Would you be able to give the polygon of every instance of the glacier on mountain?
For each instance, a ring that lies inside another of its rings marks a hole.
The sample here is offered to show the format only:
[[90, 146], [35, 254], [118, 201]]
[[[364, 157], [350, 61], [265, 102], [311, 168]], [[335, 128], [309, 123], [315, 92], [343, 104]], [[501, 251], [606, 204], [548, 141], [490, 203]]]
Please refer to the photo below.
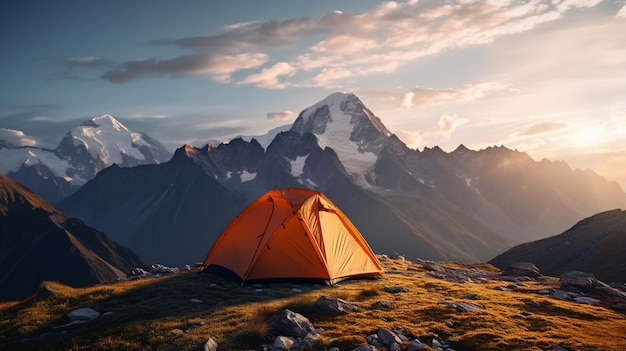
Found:
[[84, 146], [85, 148], [94, 159], [99, 158], [107, 165], [111, 165], [115, 163], [119, 165], [123, 163], [122, 155], [124, 154], [138, 160], [145, 160], [145, 156], [136, 147], [140, 145], [149, 146], [142, 138], [141, 134], [136, 132], [131, 131], [108, 113], [90, 120], [71, 130], [69, 134], [71, 137], [75, 146]]
[[383, 143], [391, 134], [374, 114], [370, 112], [354, 94], [342, 93], [333, 93], [326, 98], [304, 110], [295, 121], [291, 129], [301, 134], [309, 132], [317, 137], [319, 146], [323, 148], [329, 147], [335, 151], [346, 170], [360, 186], [370, 186], [366, 178], [372, 171], [377, 159], [377, 154]]

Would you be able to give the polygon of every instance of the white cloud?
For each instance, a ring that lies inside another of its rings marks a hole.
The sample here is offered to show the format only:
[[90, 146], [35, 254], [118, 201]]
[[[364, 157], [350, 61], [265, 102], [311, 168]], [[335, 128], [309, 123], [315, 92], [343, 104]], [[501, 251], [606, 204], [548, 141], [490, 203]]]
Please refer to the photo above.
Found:
[[432, 135], [439, 136], [448, 136], [454, 132], [457, 128], [467, 123], [469, 121], [464, 118], [460, 118], [455, 115], [442, 115], [438, 121], [436, 129], [430, 132]]
[[161, 60], [151, 59], [136, 61], [129, 61], [117, 67], [116, 69], [105, 72], [102, 78], [115, 83], [124, 83], [148, 77], [161, 76], [177, 77], [190, 76], [200, 76], [207, 75], [219, 82], [226, 83], [230, 81], [232, 73], [240, 70], [258, 67], [264, 64], [268, 59], [268, 55], [261, 53], [241, 53], [243, 54], [231, 55], [209, 56], [197, 54], [180, 56], [170, 59]]
[[376, 48], [378, 45], [375, 40], [368, 38], [363, 38], [358, 36], [347, 34], [340, 34], [331, 36], [326, 39], [321, 41], [311, 48], [311, 50], [323, 53], [344, 54], [350, 54], [362, 52]]
[[295, 119], [296, 117], [296, 113], [292, 111], [288, 110], [287, 111], [275, 112], [268, 112], [266, 115], [268, 119], [290, 121]]
[[459, 88], [446, 88], [442, 89], [418, 87], [413, 89], [404, 95], [403, 106], [407, 108], [414, 106], [430, 106], [443, 104], [462, 103], [471, 102], [483, 98], [488, 95], [494, 93], [511, 90], [509, 85], [496, 82], [484, 82], [480, 83], [467, 85]]
[[525, 129], [518, 132], [514, 133], [514, 136], [519, 137], [524, 137], [531, 136], [540, 135], [560, 130], [561, 129], [565, 128], [569, 125], [565, 122], [553, 121], [542, 121], [529, 126]]
[[5, 146], [14, 147], [37, 146], [39, 143], [37, 138], [27, 135], [22, 131], [4, 128], [0, 128], [0, 143], [7, 145]]
[[410, 108], [414, 106], [413, 99], [413, 98], [415, 94], [411, 91], [406, 93], [402, 101], [402, 105], [406, 108]]
[[619, 18], [626, 18], [626, 5], [625, 5], [617, 12], [616, 17]]
[[580, 8], [593, 7], [599, 4], [603, 0], [565, 0], [558, 4], [557, 9], [560, 11], [565, 11], [574, 8]]
[[[207, 75], [222, 83], [230, 82], [232, 73], [246, 69], [261, 70], [248, 76], [238, 84], [255, 84], [260, 88], [279, 89], [288, 86], [317, 86], [336, 89], [338, 80], [349, 76], [362, 77], [375, 74], [396, 72], [402, 66], [425, 57], [439, 54], [456, 49], [491, 43], [499, 38], [532, 30], [541, 24], [558, 20], [569, 10], [596, 6], [601, 0], [567, 0], [556, 2], [533, 0], [527, 2], [511, 1], [475, 1], [455, 0], [443, 2], [437, 0], [386, 1], [362, 13], [352, 14], [340, 11], [332, 11], [320, 17], [302, 17], [280, 20], [243, 22], [223, 26], [218, 33], [177, 39], [164, 39], [152, 41], [157, 45], [171, 45], [195, 52], [170, 59], [150, 59], [126, 62], [105, 73], [102, 78], [118, 83], [154, 76], [179, 77], [184, 76]], [[270, 60], [281, 62], [269, 68], [260, 68]], [[275, 56], [276, 52], [296, 53], [292, 56]], [[296, 74], [301, 70], [312, 73], [312, 75]], [[89, 56], [77, 61], [89, 61]], [[277, 81], [280, 75], [284, 78], [282, 82]]]
[[466, 124], [470, 121], [465, 118], [461, 118], [456, 115], [450, 115], [446, 114], [441, 116], [437, 122], [436, 126], [432, 129], [425, 131], [415, 130], [411, 131], [402, 129], [394, 132], [398, 137], [400, 139], [411, 148], [418, 148], [423, 145], [436, 145], [443, 140], [449, 139], [452, 133], [456, 131], [461, 126]]
[[272, 89], [283, 89], [287, 86], [283, 83], [279, 82], [278, 77], [283, 76], [288, 76], [294, 74], [296, 70], [289, 63], [283, 62], [279, 62], [271, 67], [263, 69], [261, 72], [254, 74], [250, 75], [237, 84], [254, 84], [259, 87], [263, 88]]
[[331, 68], [327, 69], [324, 69], [312, 79], [315, 86], [326, 87], [340, 87], [343, 85], [336, 82], [350, 77], [354, 74], [351, 71], [345, 68]]

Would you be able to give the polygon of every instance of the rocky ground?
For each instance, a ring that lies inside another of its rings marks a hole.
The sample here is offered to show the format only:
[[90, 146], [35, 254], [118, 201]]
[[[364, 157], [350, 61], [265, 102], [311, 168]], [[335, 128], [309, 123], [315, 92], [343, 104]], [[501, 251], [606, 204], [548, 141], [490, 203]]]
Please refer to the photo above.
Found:
[[[63, 287], [47, 284], [35, 297], [16, 305], [0, 309], [0, 349], [48, 350], [149, 349], [165, 351], [186, 350], [357, 350], [420, 350], [461, 351], [495, 349], [520, 350], [626, 350], [626, 295], [623, 284], [606, 284], [583, 272], [568, 272], [559, 278], [543, 276], [531, 262], [515, 262], [502, 272], [489, 265], [465, 265], [406, 259], [399, 255], [379, 256], [387, 274], [383, 279], [346, 281], [331, 287], [307, 284], [255, 284], [242, 287], [233, 282], [212, 275], [184, 272], [159, 266], [155, 273], [136, 272], [132, 281], [84, 290], [66, 291]], [[47, 309], [41, 322], [27, 330], [19, 316], [33, 313], [33, 309]]]

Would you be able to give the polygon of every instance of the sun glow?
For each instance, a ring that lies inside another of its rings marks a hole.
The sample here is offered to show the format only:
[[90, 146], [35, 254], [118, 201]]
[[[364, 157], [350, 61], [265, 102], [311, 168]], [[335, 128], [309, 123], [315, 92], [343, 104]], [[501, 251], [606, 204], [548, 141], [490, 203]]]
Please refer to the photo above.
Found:
[[579, 147], [584, 147], [595, 146], [601, 144], [606, 141], [605, 134], [601, 128], [597, 127], [584, 127], [579, 129], [577, 133], [575, 133], [573, 137], [573, 144]]

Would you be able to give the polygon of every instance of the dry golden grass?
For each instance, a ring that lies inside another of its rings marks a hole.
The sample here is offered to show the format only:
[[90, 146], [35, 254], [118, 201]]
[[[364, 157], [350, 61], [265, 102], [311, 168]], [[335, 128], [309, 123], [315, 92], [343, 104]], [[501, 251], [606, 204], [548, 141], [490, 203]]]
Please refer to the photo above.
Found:
[[[53, 296], [36, 295], [20, 303], [0, 305], [0, 350], [157, 350], [175, 346], [175, 350], [195, 350], [210, 337], [215, 338], [223, 350], [240, 349], [260, 349], [262, 343], [271, 343], [274, 336], [268, 318], [279, 309], [287, 308], [305, 315], [318, 327], [325, 329], [321, 350], [336, 346], [345, 351], [365, 343], [365, 336], [385, 327], [425, 341], [437, 336], [453, 341], [453, 347], [458, 350], [549, 350], [554, 343], [571, 350], [626, 350], [626, 316], [605, 306], [583, 305], [539, 295], [537, 290], [556, 286], [556, 281], [529, 282], [516, 291], [503, 291], [498, 289], [508, 283], [499, 281], [459, 284], [427, 277], [418, 265], [396, 260], [383, 260], [386, 271], [393, 269], [400, 274], [387, 274], [384, 279], [347, 281], [332, 287], [315, 287], [311, 285], [282, 283], [263, 285], [263, 292], [251, 287], [241, 288], [237, 283], [209, 274], [186, 273], [155, 279], [125, 282], [76, 290], [53, 282], [45, 285], [58, 292]], [[66, 312], [86, 305], [102, 312], [114, 313], [69, 331], [67, 336], [54, 340], [21, 343], [22, 339], [52, 331], [52, 326], [67, 323]], [[315, 310], [312, 305], [322, 294], [342, 298], [359, 307], [358, 312], [340, 316], [328, 315]], [[461, 313], [439, 302], [444, 300], [467, 302], [481, 306], [483, 310]], [[383, 287], [401, 285], [409, 289], [408, 293], [391, 294], [383, 291]], [[382, 301], [394, 301], [390, 308], [377, 308], [376, 303]], [[469, 293], [479, 294], [475, 301], [461, 300]], [[193, 298], [201, 299], [203, 303], [190, 303]], [[293, 287], [305, 290], [301, 293], [292, 292]], [[537, 302], [540, 308], [532, 307], [531, 301]], [[445, 322], [453, 322], [453, 328], [448, 327]], [[527, 317], [521, 312], [531, 312]], [[494, 269], [483, 265], [482, 269]]]

